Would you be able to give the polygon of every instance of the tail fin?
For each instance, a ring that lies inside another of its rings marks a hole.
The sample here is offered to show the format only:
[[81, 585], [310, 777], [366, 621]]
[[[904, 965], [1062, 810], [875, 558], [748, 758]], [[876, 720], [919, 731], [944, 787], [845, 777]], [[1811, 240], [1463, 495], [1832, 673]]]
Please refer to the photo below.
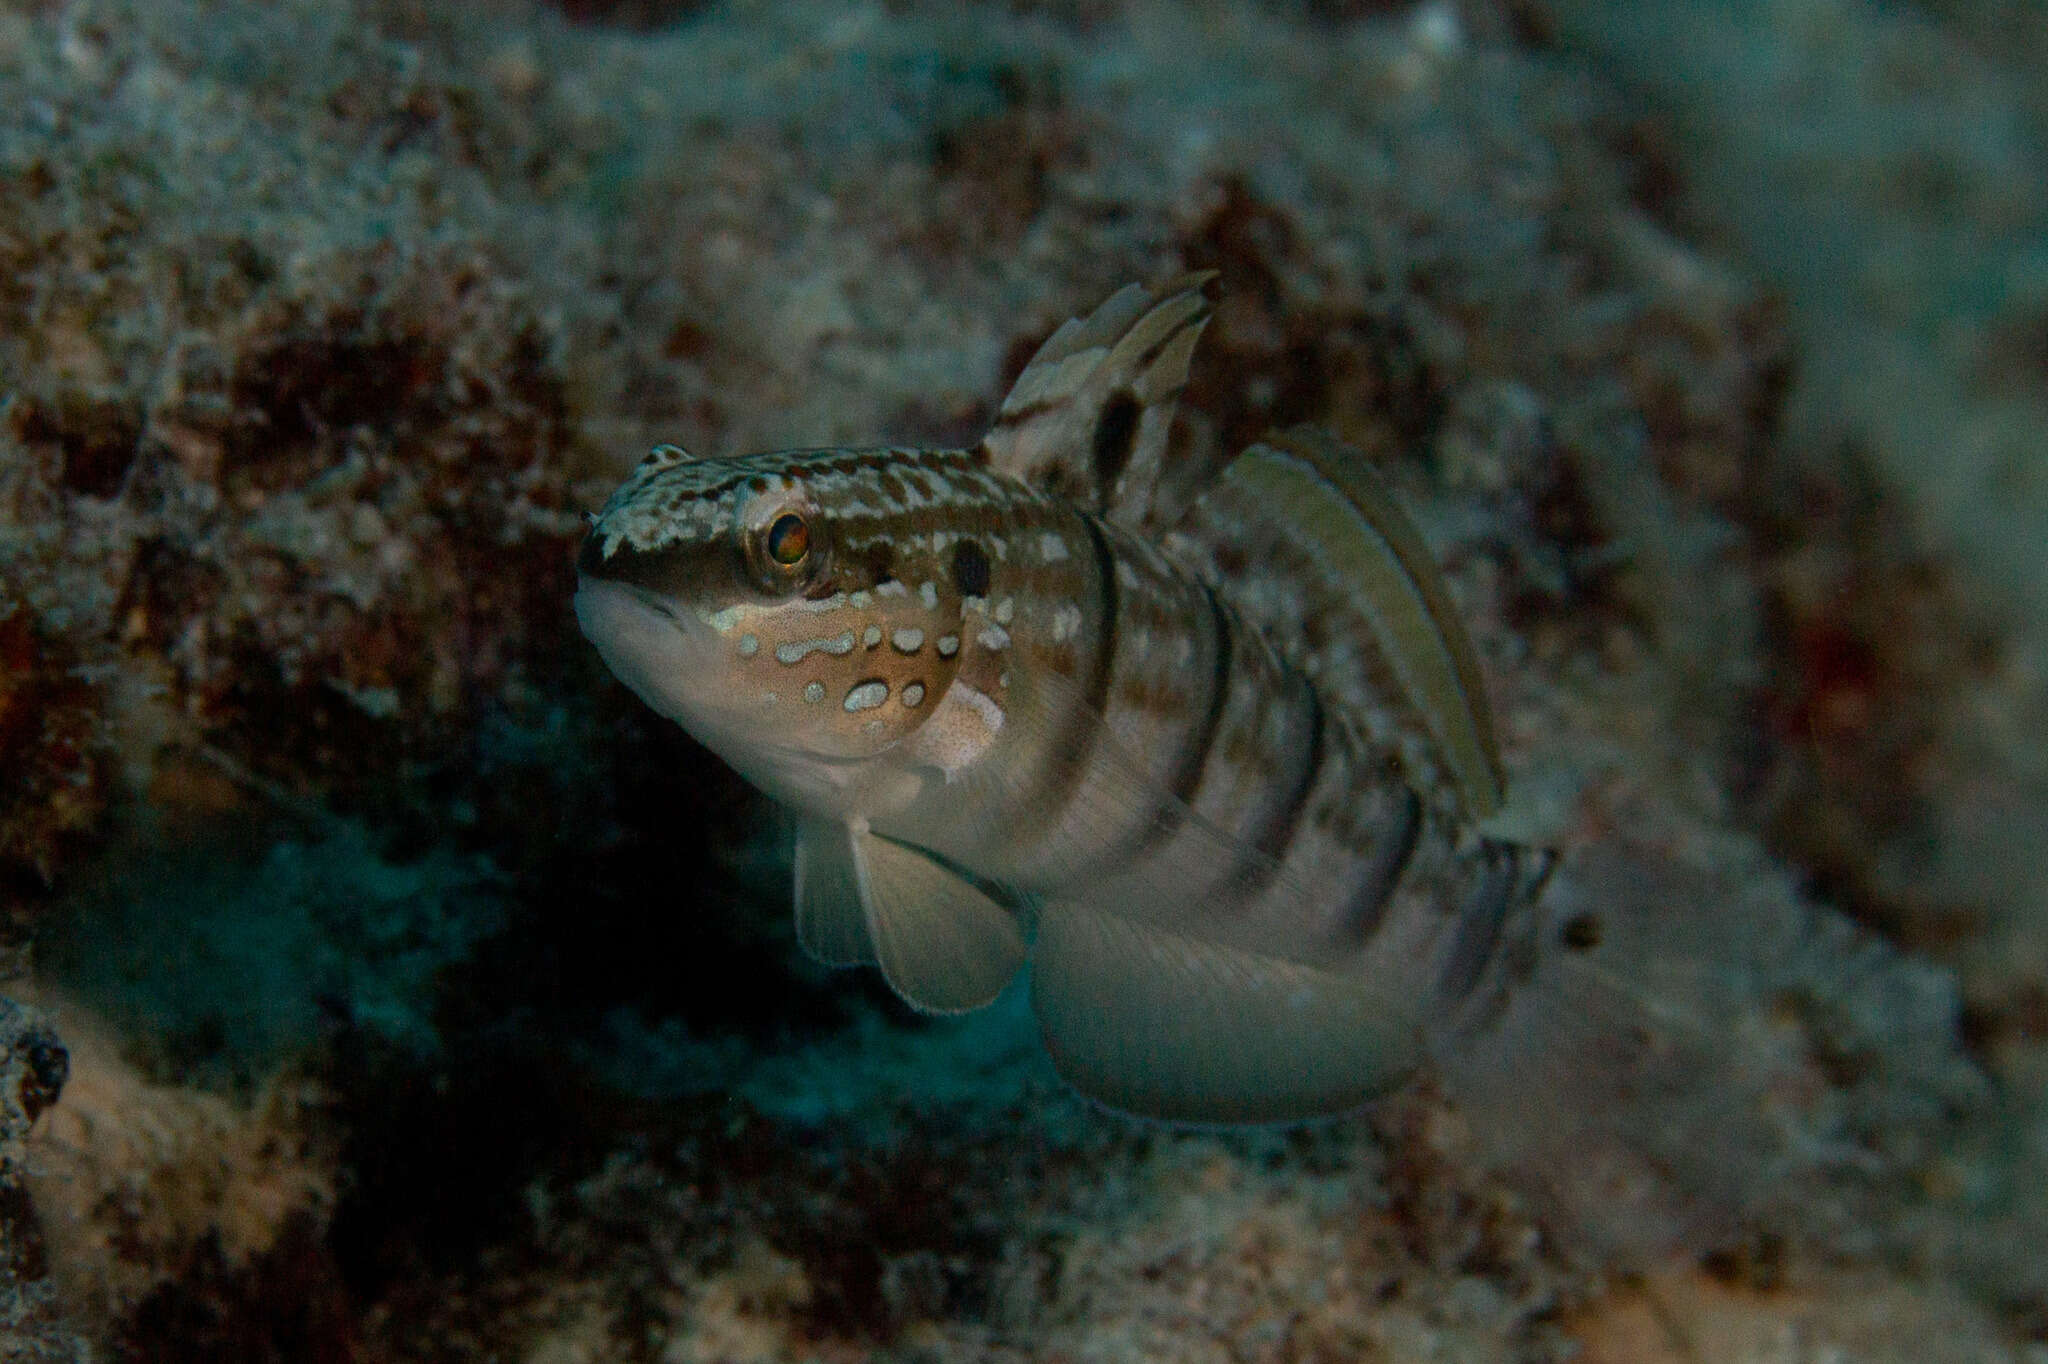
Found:
[[1482, 1157], [1533, 1199], [1566, 1246], [1613, 1266], [1643, 1264], [1683, 1251], [1698, 1252], [1734, 1239], [1780, 1163], [1783, 1143], [1770, 1111], [1774, 1072], [1770, 1046], [1743, 1032], [1748, 1008], [1737, 956], [1686, 940], [1680, 926], [1710, 917], [1720, 908], [1712, 879], [1652, 854], [1595, 848], [1565, 858], [1493, 957], [1461, 1010], [1434, 1040], [1434, 1058], [1446, 1094], [1466, 1117]]

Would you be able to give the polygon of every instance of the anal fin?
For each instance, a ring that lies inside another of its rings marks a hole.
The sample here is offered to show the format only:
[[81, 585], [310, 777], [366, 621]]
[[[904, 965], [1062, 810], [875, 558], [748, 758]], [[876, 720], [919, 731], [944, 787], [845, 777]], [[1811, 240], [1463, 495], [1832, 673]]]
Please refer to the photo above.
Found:
[[1127, 1113], [1172, 1121], [1213, 1123], [1284, 1122], [1336, 1114], [1359, 1106], [1400, 1083], [1420, 1060], [1422, 1034], [1417, 1016], [1364, 979], [1182, 935], [1085, 905], [1057, 903], [1045, 907], [1033, 953], [1033, 1000], [1045, 1041], [1063, 1078], [1087, 1097]]

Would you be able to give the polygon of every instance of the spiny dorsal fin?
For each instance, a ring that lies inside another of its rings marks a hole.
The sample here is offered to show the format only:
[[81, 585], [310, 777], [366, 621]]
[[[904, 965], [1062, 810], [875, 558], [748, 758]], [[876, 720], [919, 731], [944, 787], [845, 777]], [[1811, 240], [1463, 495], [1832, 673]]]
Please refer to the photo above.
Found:
[[927, 1013], [965, 1013], [991, 1003], [1025, 962], [1026, 946], [1015, 916], [974, 885], [920, 851], [868, 831], [863, 821], [848, 827], [848, 842], [867, 929], [877, 962], [890, 986], [914, 1008]]
[[684, 463], [695, 462], [696, 457], [684, 448], [673, 444], [665, 443], [654, 446], [642, 459], [636, 468], [644, 470], [665, 468]]
[[1316, 427], [1297, 427], [1249, 447], [1230, 463], [1169, 539], [1169, 547], [1307, 666], [1328, 699], [1351, 710], [1371, 735], [1400, 742], [1412, 765], [1445, 770], [1471, 816], [1484, 818], [1503, 804], [1503, 781], [1492, 720], [1474, 651], [1435, 563], [1416, 529], [1371, 472], [1363, 456]]
[[1076, 502], [1126, 526], [1137, 527], [1146, 519], [1163, 466], [1177, 397], [1186, 384], [1191, 356], [1212, 309], [1202, 290], [1215, 271], [1184, 274], [1152, 292], [1134, 283], [1117, 292], [1085, 318], [1068, 319], [1038, 350], [1005, 399], [983, 444], [993, 467]]

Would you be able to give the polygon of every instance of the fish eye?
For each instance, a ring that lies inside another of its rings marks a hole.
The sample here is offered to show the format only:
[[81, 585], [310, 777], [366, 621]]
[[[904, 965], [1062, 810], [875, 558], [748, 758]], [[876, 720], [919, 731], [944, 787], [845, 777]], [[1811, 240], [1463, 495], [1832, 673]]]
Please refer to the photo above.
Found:
[[792, 512], [785, 512], [772, 522], [766, 531], [765, 546], [769, 560], [784, 567], [793, 568], [801, 565], [810, 552], [811, 544], [810, 530], [804, 518]]

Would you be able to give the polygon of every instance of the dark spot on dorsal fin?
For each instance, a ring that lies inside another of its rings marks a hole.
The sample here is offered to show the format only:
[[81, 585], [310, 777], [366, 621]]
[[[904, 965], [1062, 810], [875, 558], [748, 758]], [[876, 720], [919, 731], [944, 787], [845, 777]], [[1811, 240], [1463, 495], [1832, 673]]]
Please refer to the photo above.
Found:
[[1570, 916], [1560, 927], [1559, 937], [1564, 946], [1575, 951], [1586, 951], [1598, 946], [1602, 937], [1602, 923], [1596, 915], [1586, 911]]
[[991, 565], [986, 553], [978, 542], [972, 539], [963, 539], [955, 547], [952, 559], [952, 571], [955, 588], [962, 596], [985, 597], [989, 591], [991, 576]]
[[1105, 511], [1117, 480], [1128, 466], [1133, 453], [1142, 406], [1136, 396], [1127, 389], [1121, 389], [1111, 395], [1102, 410], [1093, 433], [1091, 451], [1099, 501]]

